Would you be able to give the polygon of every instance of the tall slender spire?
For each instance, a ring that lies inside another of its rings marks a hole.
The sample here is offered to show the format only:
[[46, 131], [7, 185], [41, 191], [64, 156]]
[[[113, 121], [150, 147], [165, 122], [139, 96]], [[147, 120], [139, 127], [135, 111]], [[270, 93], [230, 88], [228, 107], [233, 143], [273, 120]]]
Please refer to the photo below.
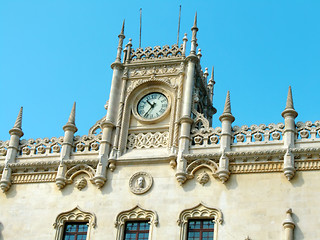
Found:
[[120, 34], [118, 35], [119, 41], [117, 49], [117, 54], [115, 62], [120, 63], [121, 61], [121, 55], [123, 43], [123, 39], [125, 38], [124, 31], [125, 24], [125, 20], [124, 19], [122, 26]]
[[197, 39], [196, 37], [198, 29], [197, 26], [197, 13], [196, 11], [195, 15], [193, 27], [191, 28], [192, 32], [192, 36], [191, 45], [190, 55], [195, 56], [196, 56]]
[[197, 26], [197, 13], [196, 11], [194, 20], [194, 24], [192, 28], [193, 29], [194, 28], [198, 29]]
[[289, 114], [293, 116], [295, 119], [298, 115], [299, 114], [295, 111], [293, 102], [292, 91], [291, 86], [289, 86], [288, 93], [287, 97], [286, 106], [283, 112], [282, 111], [282, 116], [285, 117], [285, 115]]
[[22, 119], [23, 107], [21, 107], [19, 111], [19, 113], [16, 120], [14, 125], [13, 128], [16, 128], [22, 130]]
[[124, 18], [121, 31], [120, 35], [124, 35], [124, 34], [125, 20]]

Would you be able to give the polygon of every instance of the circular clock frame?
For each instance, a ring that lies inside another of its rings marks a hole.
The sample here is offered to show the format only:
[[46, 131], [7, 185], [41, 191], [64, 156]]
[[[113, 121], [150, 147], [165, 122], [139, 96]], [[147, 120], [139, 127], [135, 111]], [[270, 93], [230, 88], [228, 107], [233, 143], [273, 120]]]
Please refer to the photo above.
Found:
[[[154, 123], [158, 122], [162, 120], [169, 114], [171, 106], [171, 98], [169, 94], [163, 89], [159, 88], [147, 88], [149, 89], [145, 89], [138, 94], [133, 102], [133, 105], [132, 110], [133, 114], [138, 121], [144, 123]], [[167, 98], [168, 104], [167, 108], [166, 109], [163, 114], [162, 114], [158, 117], [152, 119], [148, 119], [141, 116], [138, 112], [138, 105], [141, 99], [142, 99], [147, 95], [151, 94], [152, 93], [159, 93], [163, 95]]]

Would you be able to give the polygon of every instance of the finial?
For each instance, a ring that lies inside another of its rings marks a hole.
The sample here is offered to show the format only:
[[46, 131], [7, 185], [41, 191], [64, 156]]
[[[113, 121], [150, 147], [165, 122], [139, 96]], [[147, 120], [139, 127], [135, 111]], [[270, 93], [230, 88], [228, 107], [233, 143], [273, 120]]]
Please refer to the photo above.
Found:
[[288, 92], [286, 105], [286, 109], [294, 109], [293, 102], [292, 93], [291, 86], [289, 86]]
[[292, 210], [290, 207], [286, 212], [286, 218], [283, 223], [284, 228], [289, 228], [294, 229], [295, 225], [295, 224], [292, 217]]
[[75, 124], [75, 116], [76, 106], [76, 102], [74, 102], [68, 121], [64, 127], [63, 125], [63, 130], [66, 131], [66, 130], [70, 130], [74, 132], [76, 132], [78, 130]]
[[225, 104], [223, 113], [230, 113], [231, 115], [231, 106], [230, 97], [230, 93], [228, 90], [227, 94]]
[[230, 93], [228, 90], [225, 103], [224, 110], [222, 114], [219, 118], [220, 122], [221, 121], [225, 118], [229, 118], [232, 123], [235, 119], [231, 112], [231, 104], [230, 97]]
[[201, 51], [201, 49], [199, 47], [197, 55], [199, 60], [200, 60], [202, 56]]
[[19, 135], [17, 136], [22, 137], [24, 134], [22, 130], [22, 119], [23, 107], [20, 108], [20, 109], [14, 125], [12, 129], [10, 131], [9, 129], [9, 134], [12, 135]]
[[212, 71], [211, 78], [213, 81], [214, 83], [214, 66], [212, 66]]
[[193, 27], [191, 28], [197, 28], [197, 11], [195, 14], [194, 23]]
[[124, 34], [125, 20], [124, 18], [121, 31], [120, 35], [124, 35]]
[[184, 33], [183, 41], [188, 41], [187, 37], [187, 33]]
[[293, 101], [291, 86], [289, 86], [288, 93], [287, 97], [286, 106], [283, 112], [282, 111], [282, 116], [285, 117], [285, 115], [291, 114], [289, 115], [292, 115], [295, 119], [298, 115], [299, 114], [295, 111]]
[[68, 124], [72, 124], [75, 125], [75, 114], [76, 102], [74, 102], [70, 115], [69, 114]]
[[21, 107], [19, 111], [19, 113], [16, 120], [14, 125], [13, 128], [16, 128], [22, 130], [22, 119], [23, 107]]

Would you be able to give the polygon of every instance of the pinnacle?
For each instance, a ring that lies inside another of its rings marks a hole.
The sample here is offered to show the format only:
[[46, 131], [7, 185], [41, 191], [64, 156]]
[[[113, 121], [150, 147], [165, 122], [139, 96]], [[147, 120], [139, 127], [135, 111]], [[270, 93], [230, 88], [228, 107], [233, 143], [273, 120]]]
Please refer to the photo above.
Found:
[[227, 113], [231, 114], [231, 106], [230, 97], [230, 93], [228, 90], [227, 94], [224, 108], [223, 114]]
[[289, 86], [287, 98], [286, 107], [285, 109], [294, 109], [293, 100], [291, 86]]
[[298, 115], [298, 114], [294, 108], [293, 101], [291, 86], [289, 86], [288, 93], [287, 97], [286, 106], [283, 112], [282, 111], [282, 116], [284, 117], [288, 115], [290, 115], [294, 117], [295, 119]]
[[68, 120], [67, 124], [70, 124], [75, 125], [75, 116], [76, 102], [74, 102], [70, 115]]
[[13, 128], [16, 128], [22, 130], [22, 117], [23, 107], [21, 107], [18, 115]]
[[197, 13], [196, 11], [195, 15], [193, 28], [197, 28]]
[[121, 31], [120, 35], [123, 35], [124, 34], [125, 20], [124, 18]]

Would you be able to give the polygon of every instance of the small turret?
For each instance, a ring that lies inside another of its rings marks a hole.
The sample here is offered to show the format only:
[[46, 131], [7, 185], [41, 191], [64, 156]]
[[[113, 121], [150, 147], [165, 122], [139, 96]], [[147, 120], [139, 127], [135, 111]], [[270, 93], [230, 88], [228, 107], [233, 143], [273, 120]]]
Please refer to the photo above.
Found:
[[20, 139], [24, 134], [22, 130], [22, 117], [23, 107], [21, 107], [13, 128], [9, 130], [9, 134], [11, 135], [5, 161], [5, 167], [3, 170], [1, 179], [0, 184], [0, 186], [3, 192], [4, 192], [8, 191], [11, 185], [11, 170], [9, 166], [8, 165], [9, 163], [13, 163], [16, 161], [16, 157], [19, 150], [19, 147]]

